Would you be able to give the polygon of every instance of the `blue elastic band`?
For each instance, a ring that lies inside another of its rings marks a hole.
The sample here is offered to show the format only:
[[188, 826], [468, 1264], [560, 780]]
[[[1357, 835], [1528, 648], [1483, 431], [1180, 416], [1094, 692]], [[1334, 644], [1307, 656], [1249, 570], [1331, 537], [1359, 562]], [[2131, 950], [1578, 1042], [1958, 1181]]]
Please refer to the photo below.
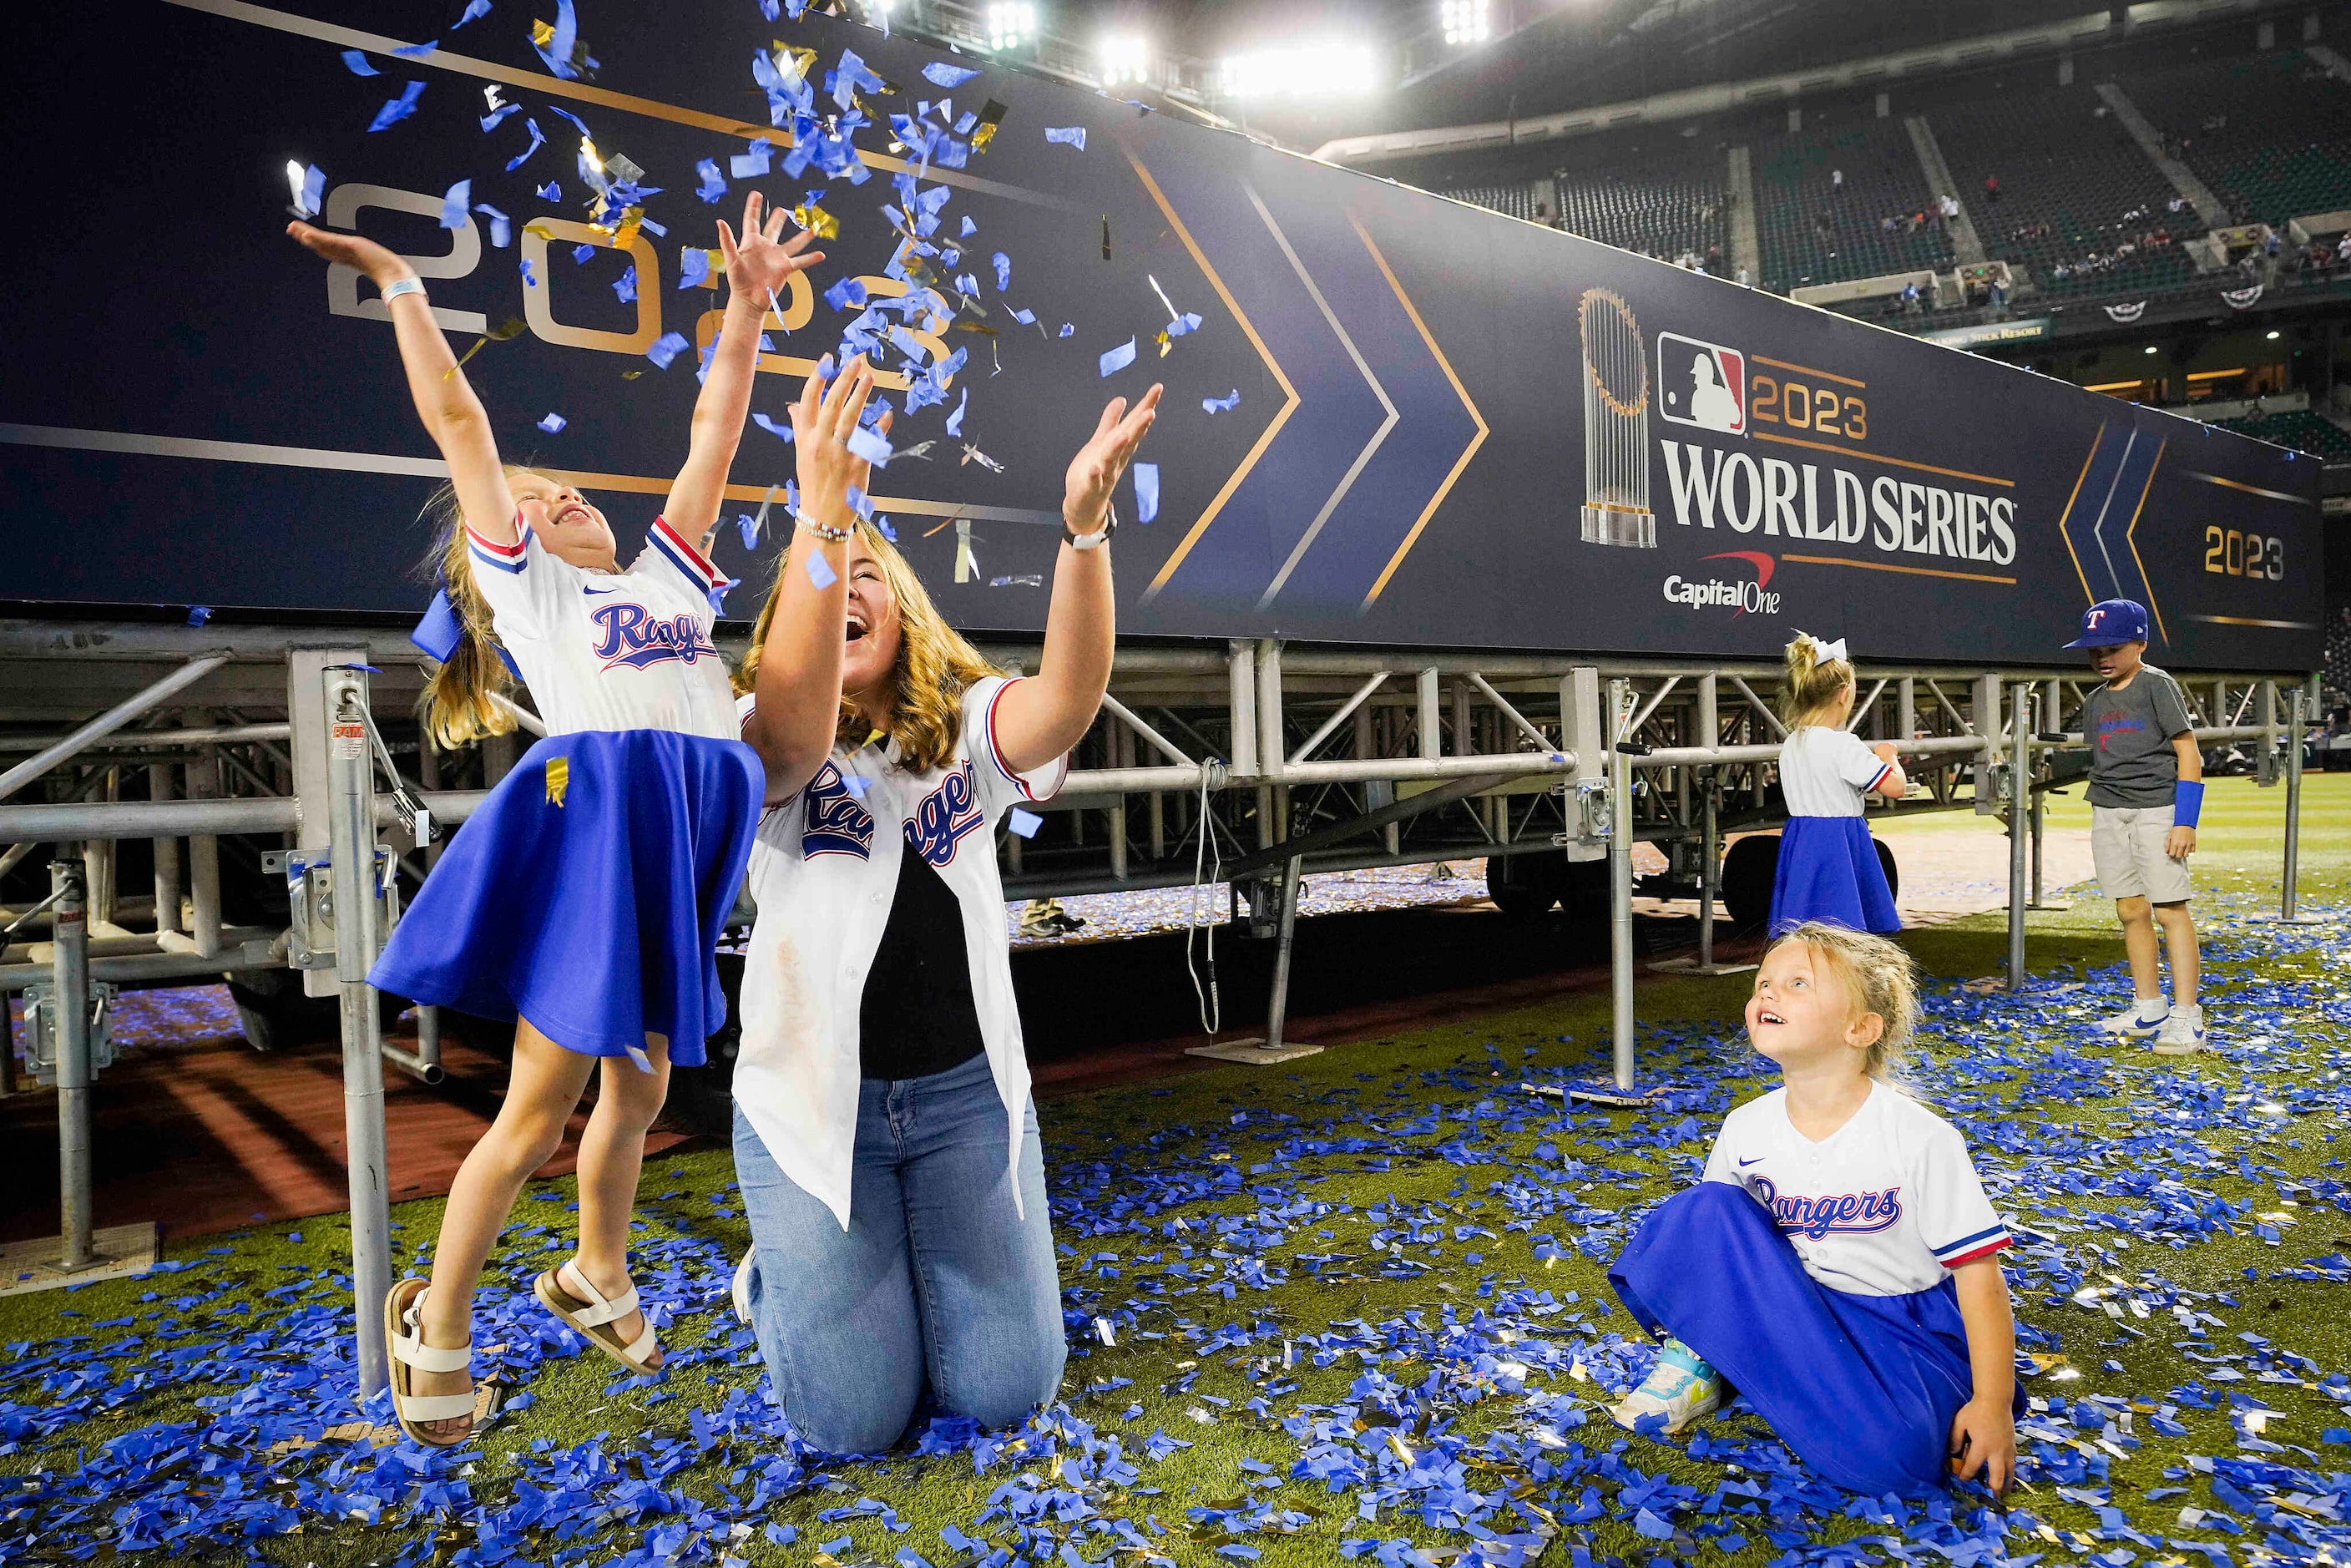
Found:
[[2179, 780], [2175, 783], [2175, 826], [2195, 828], [2198, 824], [2205, 786], [2199, 781]]

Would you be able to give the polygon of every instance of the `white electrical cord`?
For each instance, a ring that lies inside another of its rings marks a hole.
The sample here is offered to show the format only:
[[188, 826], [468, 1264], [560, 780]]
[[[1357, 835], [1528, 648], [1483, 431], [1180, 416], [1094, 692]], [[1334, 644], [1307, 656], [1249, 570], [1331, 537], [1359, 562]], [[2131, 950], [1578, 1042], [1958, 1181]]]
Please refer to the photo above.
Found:
[[1216, 925], [1208, 923], [1207, 941], [1207, 984], [1205, 990], [1193, 960], [1193, 938], [1208, 909], [1208, 893], [1221, 879], [1221, 847], [1214, 850], [1214, 874], [1203, 876], [1210, 860], [1215, 824], [1208, 807], [1212, 775], [1223, 771], [1213, 764], [1202, 768], [1198, 818], [1200, 839], [1196, 853], [1196, 872], [1187, 915], [1186, 950], [1186, 967], [1198, 1002], [1204, 1032], [1213, 1037], [1221, 1030], [1220, 994], [1217, 981], [1214, 946]]

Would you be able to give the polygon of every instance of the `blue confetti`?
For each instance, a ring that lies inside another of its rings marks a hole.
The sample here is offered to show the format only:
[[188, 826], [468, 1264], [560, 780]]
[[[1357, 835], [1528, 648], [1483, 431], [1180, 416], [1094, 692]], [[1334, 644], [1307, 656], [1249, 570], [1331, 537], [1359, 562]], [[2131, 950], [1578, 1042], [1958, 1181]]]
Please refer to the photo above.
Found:
[[342, 51], [340, 57], [349, 70], [353, 74], [363, 78], [379, 76], [380, 72], [369, 63], [363, 51], [354, 48]]
[[1047, 127], [1044, 133], [1046, 142], [1070, 145], [1081, 152], [1086, 148], [1086, 128], [1082, 126], [1066, 127]]
[[1008, 290], [1011, 271], [1011, 263], [1008, 255], [1003, 252], [993, 253], [991, 260], [995, 272], [998, 292]]
[[461, 16], [450, 26], [452, 31], [488, 15], [492, 8], [491, 0], [469, 0]]
[[665, 332], [645, 351], [645, 357], [661, 369], [666, 370], [677, 355], [688, 347], [687, 340], [674, 330]]
[[1025, 840], [1033, 838], [1043, 823], [1043, 817], [1019, 807], [1014, 807], [1008, 815], [1007, 823], [1009, 832]]
[[804, 558], [806, 573], [816, 589], [821, 591], [828, 589], [838, 580], [838, 575], [817, 549], [810, 549]]
[[1123, 343], [1102, 353], [1099, 357], [1100, 376], [1105, 378], [1134, 363], [1136, 356], [1135, 339], [1131, 338]]
[[1132, 465], [1137, 507], [1137, 519], [1140, 524], [1150, 524], [1155, 520], [1158, 511], [1160, 496], [1160, 477], [1158, 465], [1154, 463], [1136, 462]]
[[712, 277], [710, 263], [711, 253], [705, 247], [687, 246], [681, 249], [680, 278], [676, 287], [682, 289], [708, 284]]
[[[534, 120], [527, 119], [526, 124], [531, 139], [528, 147], [506, 164], [507, 172], [511, 172], [517, 170], [535, 153], [546, 140]], [[558, 190], [558, 196], [551, 196], [547, 199], [553, 200], [559, 198], [559, 190], [550, 183], [547, 190]]]
[[549, 434], [559, 434], [566, 427], [568, 421], [558, 413], [550, 412], [537, 423], [537, 427]]
[[461, 180], [449, 187], [444, 195], [439, 220], [440, 226], [448, 230], [463, 230], [470, 222], [468, 214], [471, 203], [470, 180]]
[[368, 127], [370, 133], [381, 131], [413, 114], [417, 101], [426, 84], [420, 80], [413, 80], [405, 84], [399, 97], [385, 102]]
[[786, 443], [791, 443], [795, 437], [789, 424], [779, 422], [764, 413], [755, 411], [750, 414], [751, 419], [760, 428]]
[[731, 155], [729, 162], [729, 172], [735, 179], [751, 179], [768, 174], [770, 167], [771, 141], [763, 136], [751, 141], [746, 152]]
[[969, 238], [977, 233], [977, 225], [968, 214], [961, 216], [958, 236], [962, 238]]
[[559, 203], [561, 199], [560, 186], [556, 183], [550, 182], [538, 188], [536, 194], [539, 200], [550, 203]]
[[1075, 330], [1073, 323], [1064, 322], [1060, 329], [1057, 334], [1058, 338], [1067, 338], [1072, 336]]
[[475, 204], [474, 211], [490, 218], [490, 242], [495, 248], [504, 248], [509, 244], [511, 235], [510, 217], [500, 210], [486, 204]]
[[190, 606], [187, 616], [187, 624], [193, 627], [201, 627], [208, 623], [214, 613], [212, 607], [201, 605]]
[[436, 593], [423, 617], [410, 634], [412, 643], [436, 662], [447, 663], [465, 634], [464, 625], [444, 589]]
[[549, 45], [542, 48], [534, 42], [533, 47], [552, 72], [559, 78], [573, 79], [579, 76], [579, 70], [572, 63], [577, 37], [577, 23], [573, 0], [557, 0], [557, 16], [552, 27], [552, 36]]
[[705, 158], [696, 162], [695, 168], [702, 180], [695, 193], [698, 198], [707, 204], [716, 204], [726, 194], [728, 187], [715, 160]]
[[861, 425], [847, 437], [845, 444], [852, 455], [866, 461], [874, 467], [885, 467], [893, 454], [890, 442], [877, 431], [868, 426]]
[[[618, 298], [623, 302], [633, 302], [638, 298], [639, 286], [635, 267], [632, 263], [611, 286]], [[592, 251], [595, 247], [583, 246], [581, 248]], [[660, 361], [665, 369], [667, 361]], [[680, 346], [684, 346], [684, 340], [680, 339]], [[575, 253], [575, 260], [580, 259]]]
[[1202, 405], [1205, 412], [1210, 414], [1229, 411], [1238, 405], [1241, 397], [1237, 388], [1223, 398], [1207, 398], [1203, 400]]
[[760, 530], [758, 519], [753, 514], [737, 514], [736, 523], [744, 550], [749, 551], [756, 549]]
[[959, 437], [968, 399], [968, 392], [967, 388], [959, 395], [956, 409], [946, 421], [945, 426], [947, 435]]
[[980, 73], [976, 69], [962, 68], [941, 62], [934, 61], [925, 66], [922, 74], [926, 80], [942, 89], [953, 89], [975, 78]]

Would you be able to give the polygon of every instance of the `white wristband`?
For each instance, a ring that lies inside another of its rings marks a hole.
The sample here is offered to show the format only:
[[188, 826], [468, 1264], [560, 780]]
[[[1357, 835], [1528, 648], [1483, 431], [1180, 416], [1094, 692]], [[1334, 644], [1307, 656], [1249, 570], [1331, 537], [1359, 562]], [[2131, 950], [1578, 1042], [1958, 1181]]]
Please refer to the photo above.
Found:
[[422, 280], [414, 277], [407, 277], [393, 281], [381, 289], [380, 298], [387, 306], [393, 299], [401, 296], [413, 293], [422, 297], [425, 293]]

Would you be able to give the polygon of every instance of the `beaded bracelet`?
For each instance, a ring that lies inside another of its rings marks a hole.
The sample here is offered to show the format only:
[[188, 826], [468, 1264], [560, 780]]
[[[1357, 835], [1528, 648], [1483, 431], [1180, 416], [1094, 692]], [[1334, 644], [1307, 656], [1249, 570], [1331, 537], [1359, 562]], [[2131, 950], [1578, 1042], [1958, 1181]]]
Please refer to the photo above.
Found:
[[828, 542], [839, 543], [847, 541], [853, 538], [855, 530], [854, 526], [837, 528], [818, 522], [804, 513], [795, 511], [792, 515], [798, 527]]

